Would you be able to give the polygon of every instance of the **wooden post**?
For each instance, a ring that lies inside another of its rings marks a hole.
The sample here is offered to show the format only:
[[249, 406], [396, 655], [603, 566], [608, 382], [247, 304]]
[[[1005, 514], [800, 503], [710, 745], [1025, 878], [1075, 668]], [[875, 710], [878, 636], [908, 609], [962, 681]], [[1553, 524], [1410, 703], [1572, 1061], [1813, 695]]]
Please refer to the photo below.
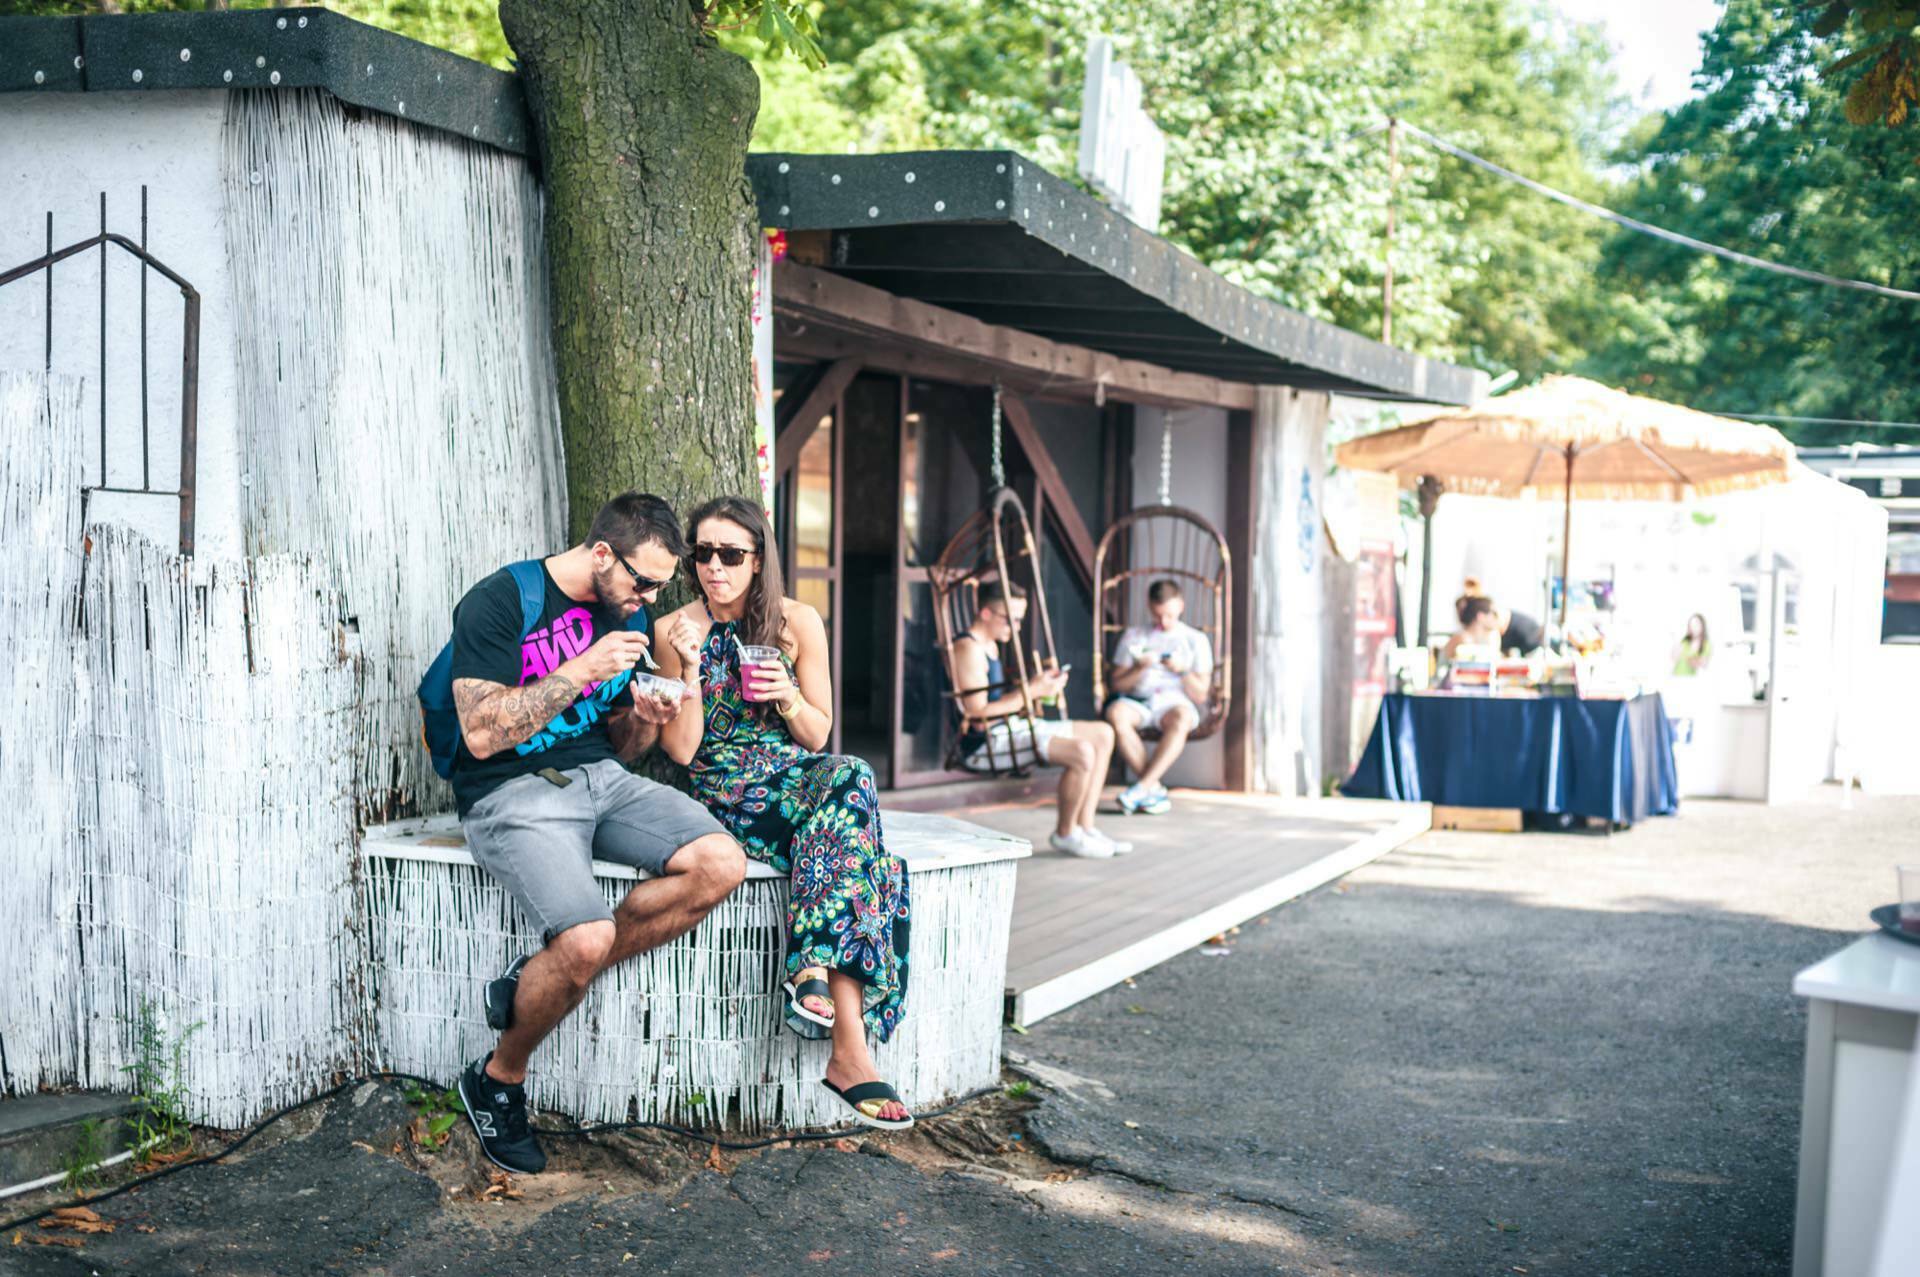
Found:
[[1568, 445], [1565, 452], [1565, 495], [1563, 519], [1562, 592], [1559, 614], [1559, 626], [1564, 637], [1571, 592], [1570, 572], [1572, 487], [1576, 448], [1572, 445]]
[[1419, 509], [1423, 522], [1423, 544], [1417, 632], [1419, 645], [1424, 648], [1428, 643], [1430, 627], [1430, 598], [1432, 567], [1432, 520], [1443, 489], [1439, 481], [1432, 476], [1423, 476], [1417, 489]]
[[[1256, 468], [1254, 419], [1250, 411], [1235, 410], [1227, 413], [1227, 489], [1226, 535], [1234, 568], [1231, 579], [1230, 631], [1227, 637], [1228, 651], [1220, 655], [1227, 662], [1234, 692], [1222, 734], [1224, 785], [1230, 791], [1248, 791], [1253, 773], [1250, 709], [1254, 689], [1251, 685], [1254, 612], [1251, 604], [1254, 513], [1258, 475]], [[1278, 689], [1261, 689], [1263, 695], [1278, 695]]]

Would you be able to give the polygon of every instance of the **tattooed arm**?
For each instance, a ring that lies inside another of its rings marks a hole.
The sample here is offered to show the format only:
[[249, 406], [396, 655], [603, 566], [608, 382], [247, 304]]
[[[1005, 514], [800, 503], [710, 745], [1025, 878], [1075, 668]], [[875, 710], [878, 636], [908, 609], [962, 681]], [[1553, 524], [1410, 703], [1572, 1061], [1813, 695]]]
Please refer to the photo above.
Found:
[[564, 667], [530, 684], [513, 688], [479, 679], [455, 679], [453, 691], [464, 746], [478, 759], [484, 759], [528, 741], [579, 696], [581, 685], [572, 680]]

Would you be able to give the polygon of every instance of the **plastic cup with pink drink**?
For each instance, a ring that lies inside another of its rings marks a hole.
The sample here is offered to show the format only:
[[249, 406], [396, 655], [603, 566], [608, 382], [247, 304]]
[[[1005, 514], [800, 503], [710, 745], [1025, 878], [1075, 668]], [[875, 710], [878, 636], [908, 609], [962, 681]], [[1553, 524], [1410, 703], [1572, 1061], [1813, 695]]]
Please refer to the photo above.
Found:
[[750, 702], [760, 702], [767, 699], [756, 692], [754, 681], [755, 672], [762, 667], [782, 668], [780, 649], [771, 646], [743, 645], [739, 648], [741, 693], [744, 699]]

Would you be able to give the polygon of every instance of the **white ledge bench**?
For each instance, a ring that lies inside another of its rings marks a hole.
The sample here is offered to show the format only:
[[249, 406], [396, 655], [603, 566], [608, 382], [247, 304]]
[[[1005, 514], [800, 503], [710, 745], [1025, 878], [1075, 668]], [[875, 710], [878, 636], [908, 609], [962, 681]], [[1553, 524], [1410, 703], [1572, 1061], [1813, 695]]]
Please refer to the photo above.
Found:
[[[586, 1121], [656, 1120], [750, 1131], [836, 1124], [847, 1120], [845, 1106], [821, 1085], [829, 1044], [802, 1040], [783, 1027], [782, 966], [787, 879], [752, 861], [746, 882], [685, 937], [606, 972], [533, 1056], [529, 1102]], [[475, 865], [451, 814], [369, 827], [361, 844], [373, 1052], [380, 1067], [451, 1081], [493, 1044], [482, 1008], [483, 984], [539, 943], [505, 892]], [[909, 1105], [920, 1110], [997, 1082], [999, 1072], [1005, 977], [1016, 862], [1032, 853], [1026, 841], [944, 816], [888, 811], [882, 814], [887, 849], [905, 860], [910, 876], [910, 961], [905, 1020], [891, 1042], [875, 1048], [876, 1065]], [[642, 873], [596, 859], [593, 871], [610, 904], [618, 902]]]

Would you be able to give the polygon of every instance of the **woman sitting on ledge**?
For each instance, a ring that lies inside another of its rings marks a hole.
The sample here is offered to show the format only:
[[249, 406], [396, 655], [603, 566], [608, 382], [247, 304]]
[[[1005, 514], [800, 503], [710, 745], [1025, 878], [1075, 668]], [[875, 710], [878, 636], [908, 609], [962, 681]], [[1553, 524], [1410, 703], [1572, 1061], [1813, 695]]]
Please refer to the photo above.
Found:
[[671, 757], [690, 768], [693, 790], [751, 857], [790, 875], [785, 1023], [802, 1037], [833, 1040], [825, 1084], [850, 1105], [858, 1121], [886, 1129], [905, 1129], [914, 1121], [891, 1087], [880, 1080], [865, 1035], [887, 1041], [901, 1020], [907, 979], [908, 877], [902, 860], [884, 851], [874, 776], [867, 763], [854, 757], [821, 753], [832, 727], [828, 639], [816, 609], [784, 596], [770, 525], [756, 502], [723, 496], [696, 509], [687, 527], [698, 599], [661, 620], [660, 674], [686, 679], [696, 694], [661, 731], [661, 743]]

